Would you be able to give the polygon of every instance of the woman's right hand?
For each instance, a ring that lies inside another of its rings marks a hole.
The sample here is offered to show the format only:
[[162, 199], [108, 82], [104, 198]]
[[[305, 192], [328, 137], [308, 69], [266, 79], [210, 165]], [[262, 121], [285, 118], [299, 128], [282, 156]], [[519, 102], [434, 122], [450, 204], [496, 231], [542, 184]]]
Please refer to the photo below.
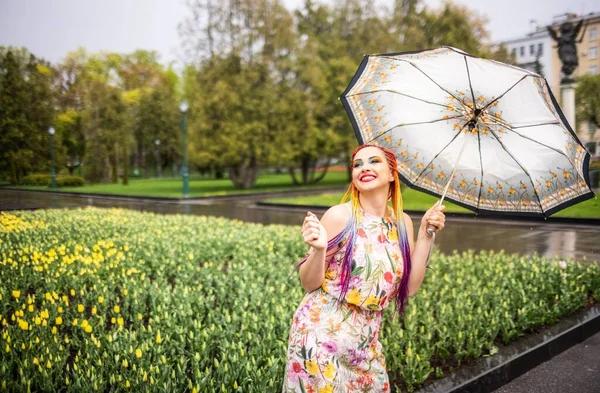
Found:
[[307, 212], [307, 213], [302, 226], [301, 232], [305, 243], [311, 246], [317, 250], [324, 250], [327, 246], [327, 234], [325, 229], [316, 216], [312, 212]]

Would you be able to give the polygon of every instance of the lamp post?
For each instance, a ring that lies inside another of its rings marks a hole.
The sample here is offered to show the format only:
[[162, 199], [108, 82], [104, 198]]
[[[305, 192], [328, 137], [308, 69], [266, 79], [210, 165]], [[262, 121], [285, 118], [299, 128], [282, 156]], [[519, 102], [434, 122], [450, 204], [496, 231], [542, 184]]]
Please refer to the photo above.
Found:
[[186, 129], [186, 115], [188, 108], [188, 103], [184, 99], [180, 104], [179, 108], [181, 113], [180, 126], [182, 135], [183, 149], [182, 175], [183, 179], [183, 197], [186, 198], [189, 196], [189, 176], [187, 162], [187, 153], [186, 140], [187, 136]]
[[54, 127], [50, 126], [48, 131], [50, 135], [51, 143], [51, 189], [56, 189], [56, 176], [54, 160], [54, 137], [55, 131]]
[[160, 140], [158, 139], [155, 140], [156, 150], [156, 175], [159, 179], [161, 175], [160, 170], [160, 151], [159, 153]]

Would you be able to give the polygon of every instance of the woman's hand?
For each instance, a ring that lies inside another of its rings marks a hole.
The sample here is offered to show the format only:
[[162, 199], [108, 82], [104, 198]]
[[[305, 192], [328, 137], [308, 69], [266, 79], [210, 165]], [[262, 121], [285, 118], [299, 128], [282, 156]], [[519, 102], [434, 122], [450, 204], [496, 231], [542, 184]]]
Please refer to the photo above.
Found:
[[301, 231], [304, 242], [317, 250], [324, 250], [327, 246], [327, 233], [323, 226], [315, 215], [311, 212], [307, 212], [306, 216], [303, 223]]
[[433, 232], [439, 232], [444, 228], [445, 224], [445, 216], [443, 211], [446, 207], [436, 202], [436, 204], [429, 209], [424, 215], [421, 221], [421, 230], [422, 230], [429, 235], [432, 236]]

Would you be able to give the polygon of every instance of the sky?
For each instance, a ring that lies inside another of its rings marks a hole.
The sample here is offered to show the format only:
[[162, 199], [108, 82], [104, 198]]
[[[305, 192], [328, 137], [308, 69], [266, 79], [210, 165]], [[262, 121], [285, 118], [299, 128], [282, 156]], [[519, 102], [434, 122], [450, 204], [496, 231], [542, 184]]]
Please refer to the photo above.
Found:
[[[190, 14], [184, 0], [0, 0], [0, 46], [23, 46], [36, 55], [56, 64], [69, 52], [83, 46], [88, 52], [108, 51], [120, 53], [130, 53], [137, 49], [156, 50], [161, 56], [161, 61], [181, 63], [184, 58], [177, 26]], [[584, 14], [600, 11], [600, 0], [454, 0], [488, 17], [488, 26], [492, 40], [496, 42], [518, 37], [531, 31], [531, 20], [536, 20], [539, 25], [551, 24], [554, 17], [569, 12]], [[289, 9], [300, 7], [304, 0], [282, 0]], [[442, 4], [442, 0], [425, 0], [427, 6], [435, 8]]]

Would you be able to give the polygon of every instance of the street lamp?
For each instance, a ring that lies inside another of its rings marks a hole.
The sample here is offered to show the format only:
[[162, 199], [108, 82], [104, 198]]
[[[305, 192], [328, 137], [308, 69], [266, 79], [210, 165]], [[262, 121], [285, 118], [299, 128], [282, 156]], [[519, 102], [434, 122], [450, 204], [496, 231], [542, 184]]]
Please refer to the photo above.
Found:
[[189, 176], [187, 162], [187, 158], [186, 137], [187, 139], [186, 130], [186, 114], [188, 110], [188, 104], [184, 99], [180, 104], [179, 108], [181, 113], [180, 126], [182, 135], [183, 147], [183, 161], [182, 165], [183, 187], [183, 197], [186, 198], [189, 196]]
[[51, 189], [56, 189], [56, 176], [54, 160], [54, 137], [55, 131], [54, 127], [50, 126], [48, 131], [50, 135], [51, 143]]
[[160, 170], [160, 154], [159, 152], [160, 140], [158, 139], [155, 140], [156, 150], [156, 174], [159, 179], [161, 175]]

